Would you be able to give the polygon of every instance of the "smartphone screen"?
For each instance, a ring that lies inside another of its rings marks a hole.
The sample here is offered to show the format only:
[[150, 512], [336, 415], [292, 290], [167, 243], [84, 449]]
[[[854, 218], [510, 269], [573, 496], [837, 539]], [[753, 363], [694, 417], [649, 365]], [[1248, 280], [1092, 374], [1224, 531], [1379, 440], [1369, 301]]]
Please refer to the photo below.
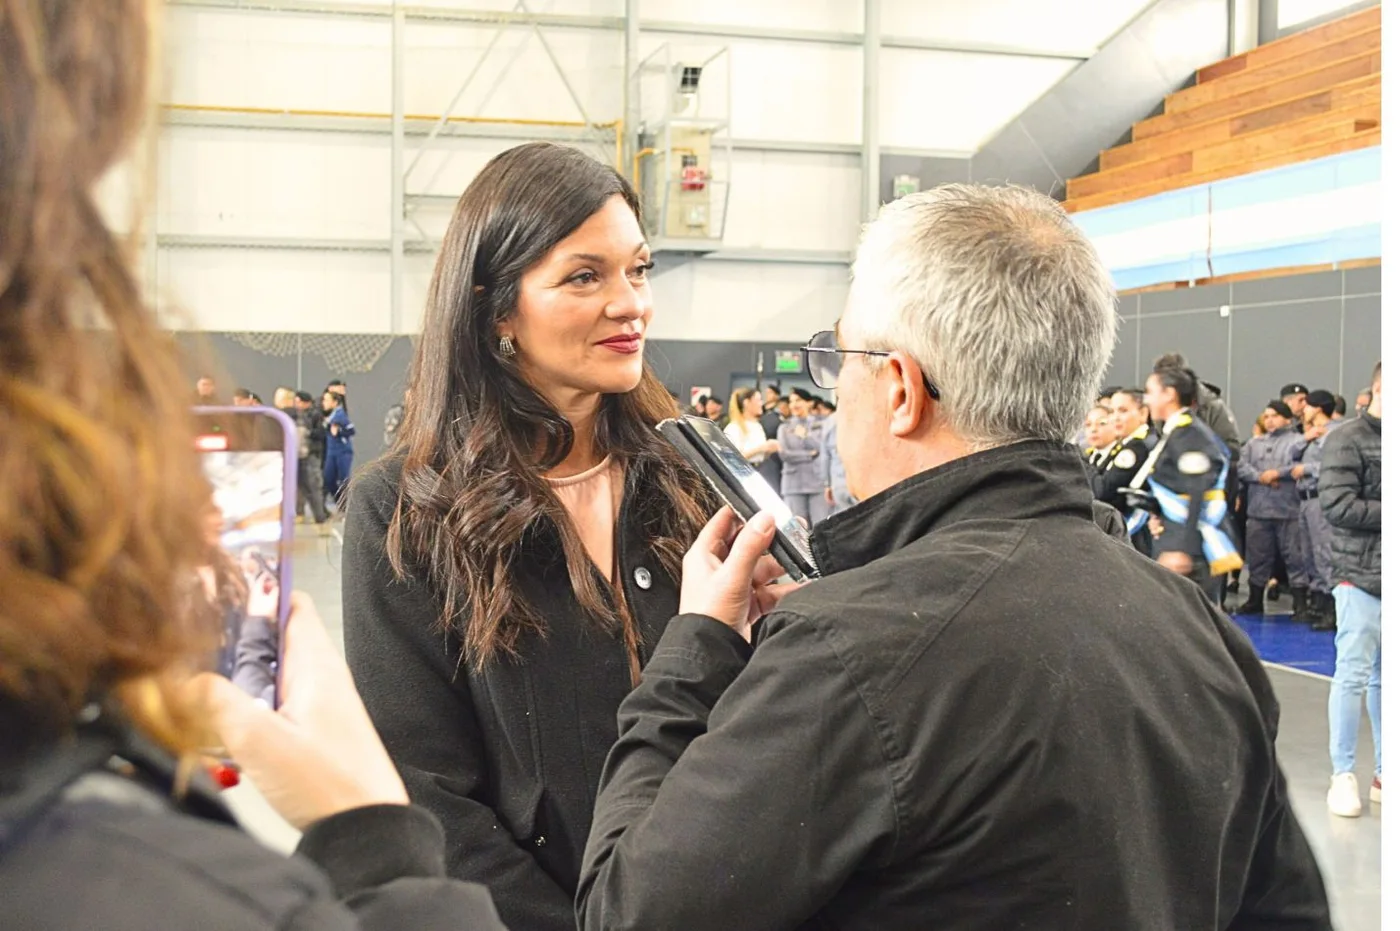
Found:
[[279, 680], [283, 631], [290, 608], [290, 577], [296, 480], [296, 449], [294, 427], [285, 414], [269, 408], [197, 408], [196, 448], [212, 491], [206, 514], [205, 536], [190, 594], [191, 611], [206, 630], [215, 632], [213, 654], [207, 657], [207, 668], [226, 677], [253, 697], [276, 709], [280, 703]]
[[799, 521], [782, 498], [733, 444], [715, 422], [696, 417], [688, 417], [683, 421], [693, 428], [716, 456], [724, 468], [740, 485], [760, 510], [769, 513], [774, 519], [778, 530], [790, 541], [809, 564], [815, 564], [811, 553], [808, 528]]

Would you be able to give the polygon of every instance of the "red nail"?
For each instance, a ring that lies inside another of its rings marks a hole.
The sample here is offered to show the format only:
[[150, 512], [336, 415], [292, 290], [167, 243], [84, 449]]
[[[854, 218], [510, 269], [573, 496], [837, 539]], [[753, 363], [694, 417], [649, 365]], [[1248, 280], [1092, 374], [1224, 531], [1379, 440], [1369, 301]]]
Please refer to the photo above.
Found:
[[229, 789], [239, 785], [241, 777], [236, 768], [223, 764], [216, 764], [209, 767], [210, 774], [216, 784], [222, 789]]

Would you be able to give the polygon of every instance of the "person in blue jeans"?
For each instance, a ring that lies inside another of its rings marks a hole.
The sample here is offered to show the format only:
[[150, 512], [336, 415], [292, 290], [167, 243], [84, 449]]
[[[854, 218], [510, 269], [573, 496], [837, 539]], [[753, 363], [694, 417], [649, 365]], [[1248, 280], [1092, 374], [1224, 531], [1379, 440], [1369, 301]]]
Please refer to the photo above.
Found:
[[354, 451], [352, 438], [355, 434], [355, 428], [348, 415], [343, 396], [328, 390], [322, 396], [322, 407], [326, 414], [326, 455], [324, 467], [325, 491], [338, 506], [342, 503], [344, 489], [349, 479], [353, 465]]
[[1375, 749], [1375, 774], [1369, 791], [1372, 802], [1381, 802], [1382, 755], [1381, 700], [1381, 364], [1377, 363], [1372, 376], [1371, 402], [1365, 413], [1333, 429], [1324, 448], [1319, 480], [1319, 497], [1324, 515], [1332, 528], [1332, 571], [1337, 619], [1336, 666], [1329, 697], [1330, 752], [1333, 774], [1327, 798], [1329, 810], [1339, 817], [1358, 817], [1362, 809], [1354, 768], [1363, 697], [1371, 723]]

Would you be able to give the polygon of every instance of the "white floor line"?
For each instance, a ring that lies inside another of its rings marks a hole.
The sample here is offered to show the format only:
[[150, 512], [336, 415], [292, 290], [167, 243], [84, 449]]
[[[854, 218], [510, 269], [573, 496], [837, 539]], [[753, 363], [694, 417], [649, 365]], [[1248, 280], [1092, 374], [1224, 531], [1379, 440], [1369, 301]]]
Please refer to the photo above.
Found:
[[1282, 664], [1261, 660], [1262, 664], [1269, 668], [1287, 671], [1293, 673], [1327, 682], [1332, 682], [1332, 677]]

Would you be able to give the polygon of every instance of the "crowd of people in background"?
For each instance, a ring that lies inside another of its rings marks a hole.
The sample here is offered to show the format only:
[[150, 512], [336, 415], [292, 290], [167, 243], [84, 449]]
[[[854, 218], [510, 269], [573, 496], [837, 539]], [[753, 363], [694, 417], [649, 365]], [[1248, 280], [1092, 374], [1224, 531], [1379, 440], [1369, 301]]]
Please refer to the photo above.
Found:
[[[1147, 522], [1155, 563], [1095, 527], [1085, 465], [1067, 440], [1108, 366], [1119, 324], [1113, 280], [1086, 234], [1047, 196], [1016, 186], [945, 185], [885, 204], [859, 236], [846, 311], [804, 348], [813, 386], [840, 393], [840, 451], [858, 506], [811, 532], [814, 579], [780, 584], [771, 514], [742, 525], [653, 428], [676, 410], [641, 350], [654, 310], [641, 199], [623, 175], [577, 148], [536, 141], [496, 155], [465, 189], [434, 268], [406, 390], [409, 406], [390, 453], [364, 468], [346, 502], [342, 584], [344, 661], [305, 595], [291, 597], [276, 711], [219, 675], [189, 676], [218, 637], [188, 619], [186, 586], [211, 559], [210, 481], [195, 464], [186, 375], [118, 232], [108, 227], [93, 188], [145, 142], [158, 36], [154, 5], [136, 0], [66, 0], [1, 6], [0, 183], [0, 345], [0, 555], [5, 672], [0, 681], [0, 895], [8, 928], [166, 927], [565, 931], [773, 928], [1332, 928], [1326, 885], [1292, 805], [1276, 746], [1280, 706], [1249, 639], [1196, 588], [1241, 564], [1228, 530], [1229, 446], [1210, 425], [1210, 399], [1185, 364], [1158, 360], [1142, 397], [1160, 436], [1125, 489], [1131, 520]], [[1345, 767], [1355, 687], [1379, 652], [1379, 365], [1368, 411], [1327, 435], [1317, 479], [1330, 526], [1340, 655], [1333, 695], [1333, 759]], [[341, 491], [353, 431], [342, 384], [317, 397], [280, 388], [273, 405], [296, 415], [299, 464], [317, 499]], [[794, 496], [823, 489], [827, 427], [815, 398], [796, 392], [758, 419]], [[301, 836], [292, 858], [248, 838], [203, 765], [212, 751], [235, 762]], [[199, 404], [230, 402], [201, 378]], [[1096, 447], [1094, 471], [1127, 458]]]
[[1251, 436], [1241, 442], [1236, 421], [1216, 387], [1199, 379], [1179, 353], [1159, 356], [1144, 388], [1106, 388], [1085, 418], [1079, 441], [1096, 499], [1119, 508], [1134, 548], [1196, 581], [1223, 608], [1243, 577], [1249, 594], [1234, 610], [1239, 615], [1266, 614], [1266, 601], [1292, 596], [1291, 620], [1336, 635], [1337, 661], [1328, 708], [1334, 777], [1327, 804], [1336, 815], [1355, 818], [1362, 811], [1354, 769], [1360, 708], [1364, 697], [1373, 727], [1376, 758], [1371, 800], [1381, 799], [1380, 676], [1380, 467], [1381, 365], [1377, 363], [1369, 386], [1356, 397], [1356, 413], [1349, 419], [1344, 395], [1290, 381], [1255, 419]]
[[[308, 516], [318, 527], [326, 528], [333, 514], [341, 511], [353, 466], [355, 426], [350, 417], [347, 387], [343, 380], [330, 380], [318, 399], [306, 391], [280, 385], [274, 390], [271, 405], [289, 418], [294, 426], [297, 457], [297, 490], [296, 521], [301, 524]], [[197, 379], [194, 400], [195, 406], [218, 407], [227, 404], [213, 377], [206, 375]], [[248, 388], [239, 386], [231, 393], [231, 405], [237, 407], [266, 407], [260, 395]]]
[[714, 396], [702, 395], [696, 398], [687, 414], [708, 419], [720, 426], [738, 450], [751, 462], [770, 485], [779, 490], [789, 508], [811, 526], [852, 506], [856, 502], [846, 486], [845, 471], [836, 446], [835, 402], [799, 386], [784, 394], [778, 384], [767, 384], [761, 393], [755, 386], [734, 389], [727, 406]]
[[[1351, 418], [1344, 395], [1290, 381], [1265, 406], [1244, 438], [1218, 387], [1199, 378], [1182, 355], [1170, 352], [1156, 359], [1145, 387], [1106, 387], [1086, 416], [1076, 443], [1082, 451], [1098, 507], [1116, 509], [1134, 549], [1195, 580], [1214, 602], [1241, 615], [1269, 614], [1266, 603], [1291, 597], [1291, 608], [1276, 613], [1337, 637], [1338, 657], [1330, 709], [1334, 779], [1327, 803], [1335, 814], [1350, 817], [1360, 813], [1359, 791], [1353, 773], [1359, 712], [1363, 697], [1371, 713], [1378, 759], [1370, 797], [1380, 799], [1379, 470], [1380, 366], [1371, 385], [1359, 392]], [[712, 420], [810, 527], [854, 505], [836, 443], [836, 403], [805, 388], [768, 385], [734, 389], [728, 401], [704, 394], [681, 412]], [[354, 460], [353, 427], [344, 382], [336, 380], [317, 399], [307, 392], [279, 386], [272, 401], [296, 425], [298, 449], [298, 523], [308, 517], [322, 528], [341, 507]], [[196, 382], [195, 403], [214, 407], [223, 403], [214, 380], [205, 376]], [[385, 418], [385, 446], [391, 446], [404, 414], [400, 403]], [[262, 406], [261, 396], [242, 386], [231, 393], [234, 406]], [[1248, 594], [1236, 604], [1228, 599], [1243, 588]], [[1329, 470], [1326, 449], [1337, 449]], [[1340, 554], [1334, 542], [1340, 534], [1345, 543]]]

